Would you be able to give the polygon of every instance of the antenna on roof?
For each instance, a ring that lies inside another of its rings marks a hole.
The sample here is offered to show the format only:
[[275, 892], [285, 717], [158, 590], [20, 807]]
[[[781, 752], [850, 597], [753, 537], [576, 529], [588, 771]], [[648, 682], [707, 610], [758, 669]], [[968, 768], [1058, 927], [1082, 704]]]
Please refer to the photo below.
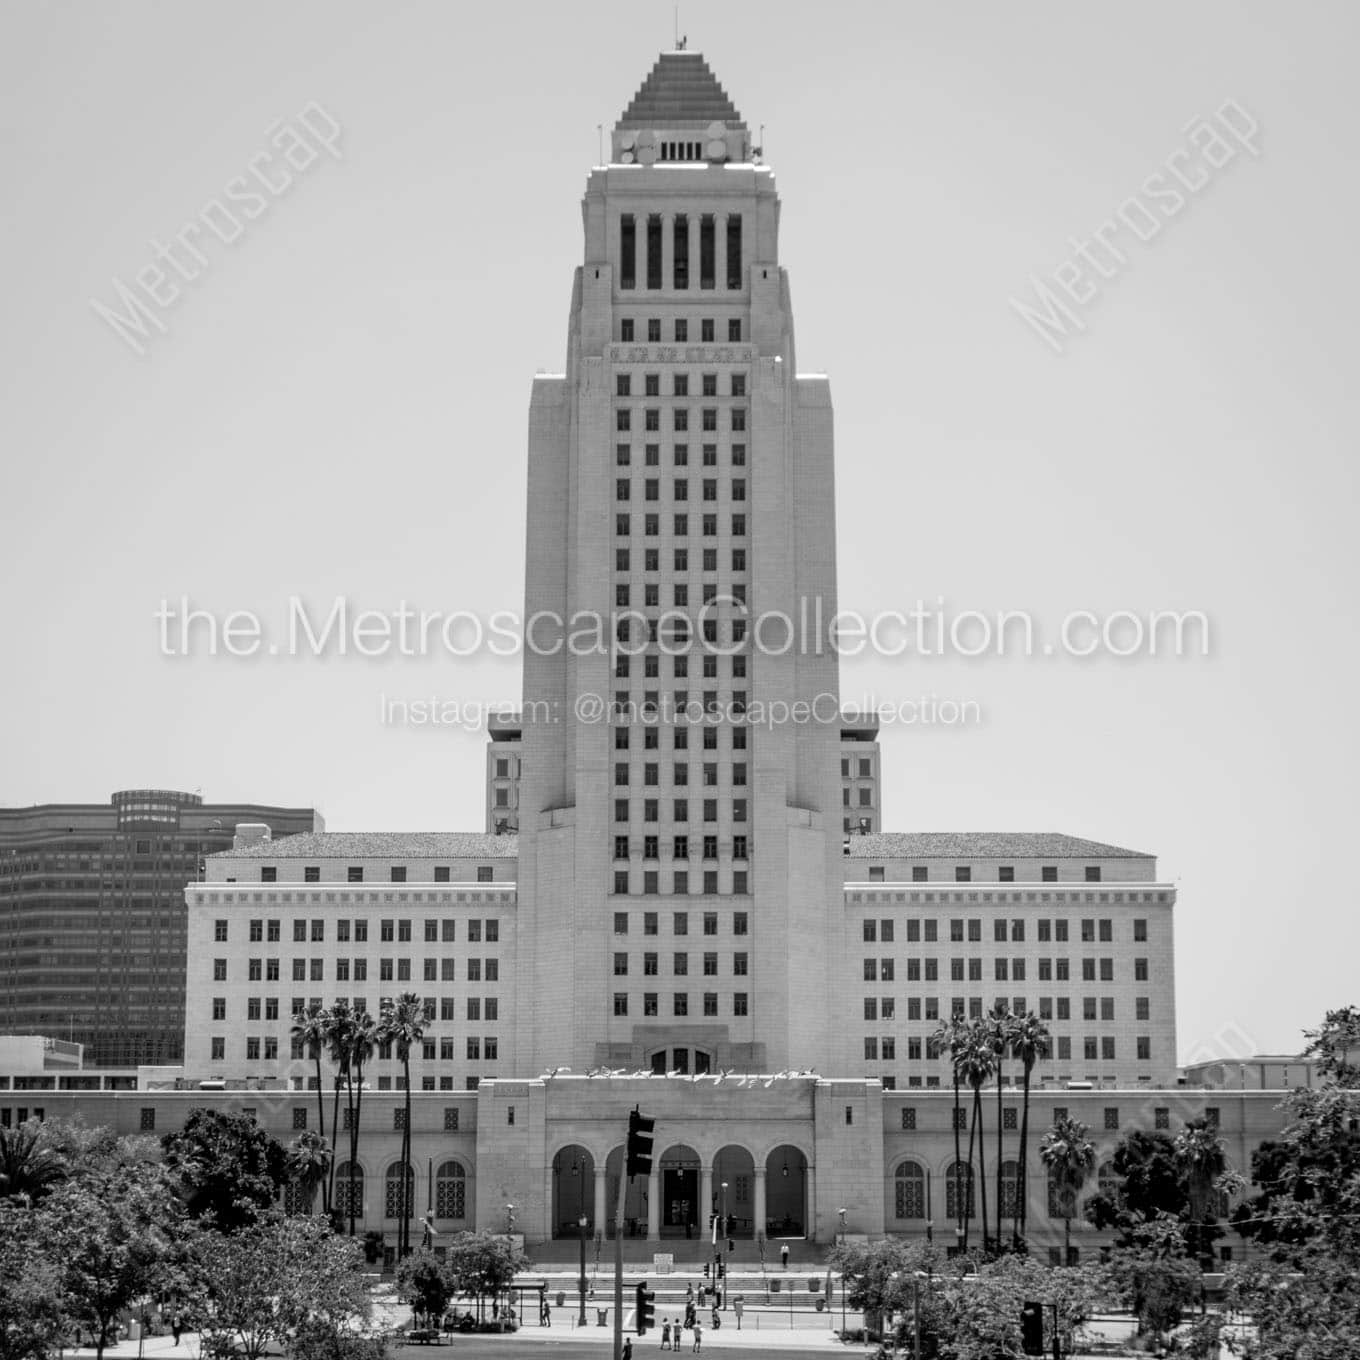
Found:
[[597, 124], [598, 154], [599, 158], [596, 164], [603, 165], [604, 162], [602, 124]]

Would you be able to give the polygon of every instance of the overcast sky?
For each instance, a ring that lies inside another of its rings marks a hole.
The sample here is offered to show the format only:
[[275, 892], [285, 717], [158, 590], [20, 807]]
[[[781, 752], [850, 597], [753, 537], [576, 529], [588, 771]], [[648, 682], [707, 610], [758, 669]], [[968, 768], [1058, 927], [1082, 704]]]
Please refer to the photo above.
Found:
[[[1152, 851], [1176, 886], [1180, 1051], [1292, 1050], [1325, 1008], [1352, 1002], [1360, 919], [1343, 879], [1355, 842], [1356, 118], [1354, 5], [684, 4], [679, 22], [763, 142], [782, 197], [781, 255], [792, 281], [800, 369], [829, 373], [836, 412], [841, 605], [868, 612], [945, 598], [950, 610], [1029, 610], [1047, 638], [1070, 610], [1201, 610], [1212, 624], [1209, 658], [860, 659], [842, 666], [843, 697], [893, 703], [930, 694], [978, 703], [980, 725], [885, 730], [884, 797], [888, 829], [1059, 830]], [[380, 697], [516, 702], [517, 660], [163, 657], [154, 616], [163, 598], [284, 621], [288, 599], [487, 613], [522, 605], [526, 420], [531, 375], [563, 367], [571, 272], [581, 253], [580, 195], [599, 143], [672, 36], [671, 4], [7, 4], [0, 19], [0, 212], [3, 688], [0, 804], [102, 799], [123, 786], [201, 789], [205, 797], [318, 805], [332, 829], [482, 829], [483, 739], [478, 731], [384, 726]], [[1227, 158], [1144, 243], [1122, 228], [1122, 253], [1057, 354], [1012, 307], [1117, 213], [1228, 99], [1260, 125], [1259, 141]], [[342, 129], [311, 149], [230, 246], [200, 231], [202, 257], [138, 355], [95, 312], [252, 166], [275, 178], [287, 129], [326, 129], [319, 108]]]

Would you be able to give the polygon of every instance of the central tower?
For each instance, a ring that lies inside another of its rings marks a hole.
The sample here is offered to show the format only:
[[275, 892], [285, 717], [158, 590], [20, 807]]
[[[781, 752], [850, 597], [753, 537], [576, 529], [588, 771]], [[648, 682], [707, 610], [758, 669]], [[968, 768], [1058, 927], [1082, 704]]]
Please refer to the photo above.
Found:
[[826, 631], [837, 610], [832, 415], [827, 380], [797, 374], [787, 275], [779, 263], [777, 190], [746, 125], [698, 52], [663, 53], [612, 132], [610, 164], [591, 171], [583, 201], [584, 261], [574, 275], [565, 374], [535, 378], [530, 409], [515, 1071], [561, 1066], [763, 1070], [832, 1066], [833, 979], [841, 977], [842, 895], [838, 664]]

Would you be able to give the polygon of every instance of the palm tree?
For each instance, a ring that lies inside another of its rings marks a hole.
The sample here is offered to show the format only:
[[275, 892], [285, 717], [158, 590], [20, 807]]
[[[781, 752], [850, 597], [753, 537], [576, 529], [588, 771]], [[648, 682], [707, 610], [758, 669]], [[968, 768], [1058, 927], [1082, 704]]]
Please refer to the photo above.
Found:
[[[317, 1187], [325, 1187], [333, 1157], [331, 1148], [324, 1137], [311, 1130], [307, 1130], [298, 1134], [288, 1145], [286, 1167], [289, 1180], [300, 1188], [309, 1213], [313, 1212]], [[328, 1206], [323, 1206], [323, 1211], [328, 1213]]]
[[[377, 1040], [377, 1025], [366, 1011], [353, 1012], [350, 1019], [347, 1049], [347, 1092], [351, 1114], [350, 1135], [350, 1168], [356, 1167], [360, 1131], [363, 1083], [363, 1068], [373, 1055]], [[354, 1194], [348, 1195], [349, 1207], [349, 1236], [355, 1236], [356, 1207]]]
[[[354, 1016], [348, 1002], [341, 998], [325, 1013], [325, 1040], [329, 1056], [335, 1067], [333, 1109], [331, 1126], [334, 1142], [338, 1148], [340, 1095], [343, 1082], [348, 1080], [351, 1040]], [[329, 1176], [328, 1201], [333, 1211], [335, 1205], [334, 1186], [337, 1162], [333, 1158]], [[353, 1113], [351, 1108], [350, 1117], [352, 1122]]]
[[1209, 1200], [1217, 1179], [1226, 1170], [1226, 1158], [1223, 1144], [1207, 1120], [1202, 1118], [1189, 1121], [1174, 1141], [1175, 1156], [1186, 1177], [1191, 1219], [1191, 1251], [1198, 1261], [1205, 1253], [1205, 1224], [1208, 1217]]
[[1019, 1147], [1019, 1168], [1017, 1189], [1018, 1229], [1014, 1235], [1017, 1248], [1025, 1238], [1027, 1215], [1027, 1153], [1031, 1074], [1038, 1060], [1047, 1055], [1050, 1047], [1050, 1034], [1046, 1025], [1031, 1011], [1015, 1019], [1010, 1042], [1012, 1056], [1021, 1063], [1023, 1075], [1023, 1100]]
[[970, 1179], [972, 1174], [972, 1153], [975, 1136], [978, 1150], [978, 1178], [981, 1200], [982, 1247], [985, 1255], [989, 1248], [987, 1194], [985, 1155], [985, 1129], [981, 1093], [982, 1088], [995, 1073], [996, 1063], [990, 1044], [986, 1020], [980, 1019], [968, 1025], [960, 1058], [961, 1074], [973, 1091], [973, 1109], [969, 1142], [969, 1157]]
[[43, 1123], [36, 1119], [29, 1119], [13, 1128], [0, 1128], [0, 1198], [31, 1202], [42, 1197], [69, 1174], [70, 1167], [58, 1151], [51, 1146]]
[[[315, 1064], [318, 1107], [318, 1129], [322, 1143], [326, 1141], [326, 1129], [322, 1075], [322, 1057], [328, 1046], [330, 1018], [328, 1012], [316, 1002], [293, 1015], [292, 1038], [305, 1048]], [[323, 1212], [329, 1214], [331, 1205], [329, 1176], [321, 1182], [323, 1193]], [[332, 1125], [332, 1141], [335, 1134]]]
[[971, 1184], [966, 1191], [959, 1190], [958, 1171], [961, 1159], [960, 1124], [960, 1103], [961, 1073], [959, 1060], [964, 1030], [963, 1018], [952, 1013], [948, 1019], [941, 1021], [930, 1040], [937, 1052], [947, 1049], [950, 1053], [953, 1079], [954, 1105], [953, 1109], [954, 1165], [951, 1174], [954, 1183], [956, 1216], [956, 1236], [961, 1251], [966, 1251], [966, 1231], [964, 1205], [960, 1196], [965, 1193], [971, 1201]]
[[1094, 1166], [1096, 1157], [1095, 1148], [1087, 1136], [1088, 1126], [1065, 1115], [1056, 1119], [1041, 1142], [1039, 1151], [1041, 1160], [1061, 1190], [1065, 1224], [1065, 1245], [1064, 1264], [1071, 1260], [1070, 1227], [1076, 1204], [1076, 1198]]
[[1002, 1236], [1004, 1145], [1002, 1086], [1002, 1075], [1005, 1059], [1009, 1051], [1016, 1018], [1004, 1003], [998, 999], [982, 1024], [983, 1037], [992, 1055], [996, 1080], [996, 1229], [994, 1241], [999, 1252], [1001, 1248]]
[[403, 1206], [398, 1229], [398, 1259], [403, 1259], [410, 1249], [410, 1227], [412, 1182], [413, 1174], [410, 1162], [411, 1136], [411, 1108], [410, 1055], [412, 1046], [422, 1040], [424, 1033], [424, 1010], [422, 998], [410, 991], [398, 997], [395, 1002], [385, 1010], [377, 1030], [378, 1042], [395, 1044], [397, 1056], [403, 1065], [405, 1096], [405, 1113], [402, 1136], [401, 1164]]

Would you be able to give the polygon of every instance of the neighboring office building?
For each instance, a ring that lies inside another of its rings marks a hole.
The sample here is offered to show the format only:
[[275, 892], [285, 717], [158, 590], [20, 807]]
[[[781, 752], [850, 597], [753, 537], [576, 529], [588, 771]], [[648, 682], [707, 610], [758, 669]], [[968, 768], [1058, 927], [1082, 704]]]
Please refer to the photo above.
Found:
[[488, 721], [488, 741], [486, 757], [486, 833], [492, 835], [515, 834], [518, 830], [520, 765], [522, 742], [522, 730], [519, 715], [493, 716]]
[[267, 822], [279, 835], [321, 828], [322, 820], [314, 810], [241, 803], [204, 804], [200, 795], [163, 790], [131, 790], [115, 793], [108, 804], [54, 804], [0, 809], [0, 1032], [56, 1035], [84, 1046], [90, 1061], [117, 1066], [178, 1061], [183, 1053], [185, 952], [184, 885], [196, 878], [204, 856], [230, 846], [237, 822]]
[[845, 834], [873, 834], [883, 831], [881, 792], [881, 758], [878, 738], [879, 722], [877, 714], [844, 709], [841, 716], [841, 743], [840, 764], [842, 787], [842, 823]]

